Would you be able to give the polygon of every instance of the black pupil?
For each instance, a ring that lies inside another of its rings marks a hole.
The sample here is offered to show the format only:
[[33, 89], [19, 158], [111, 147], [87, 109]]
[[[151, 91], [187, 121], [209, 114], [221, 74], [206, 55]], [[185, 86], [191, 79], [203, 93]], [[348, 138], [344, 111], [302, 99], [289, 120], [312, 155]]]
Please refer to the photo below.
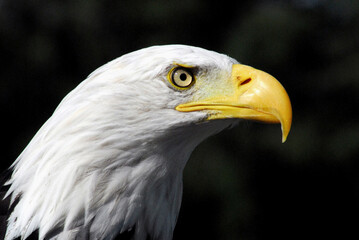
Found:
[[187, 79], [187, 75], [185, 73], [181, 73], [180, 75], [180, 79], [183, 81]]

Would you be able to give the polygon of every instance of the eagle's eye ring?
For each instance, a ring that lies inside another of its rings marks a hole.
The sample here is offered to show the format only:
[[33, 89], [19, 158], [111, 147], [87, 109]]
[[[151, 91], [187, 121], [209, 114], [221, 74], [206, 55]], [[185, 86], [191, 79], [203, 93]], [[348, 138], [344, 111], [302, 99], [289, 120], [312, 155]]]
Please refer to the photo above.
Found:
[[183, 67], [175, 67], [170, 73], [170, 80], [173, 85], [177, 87], [182, 89], [190, 87], [194, 82], [195, 79], [191, 70], [187, 68]]

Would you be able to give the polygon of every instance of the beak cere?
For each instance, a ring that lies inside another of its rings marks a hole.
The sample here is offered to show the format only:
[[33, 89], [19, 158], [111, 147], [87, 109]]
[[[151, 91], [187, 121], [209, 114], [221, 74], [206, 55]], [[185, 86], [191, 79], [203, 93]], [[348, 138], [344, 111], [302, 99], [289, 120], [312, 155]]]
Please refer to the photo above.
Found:
[[292, 119], [292, 109], [289, 97], [282, 85], [272, 76], [264, 72], [245, 65], [238, 64], [234, 64], [232, 68], [231, 79], [234, 95], [230, 96], [225, 96], [216, 94], [206, 99], [201, 100], [178, 105], [175, 110], [184, 112], [209, 110], [210, 114], [208, 120], [214, 119], [235, 118], [239, 118], [253, 120], [270, 123], [280, 123], [282, 130], [282, 142], [285, 142], [290, 130]]

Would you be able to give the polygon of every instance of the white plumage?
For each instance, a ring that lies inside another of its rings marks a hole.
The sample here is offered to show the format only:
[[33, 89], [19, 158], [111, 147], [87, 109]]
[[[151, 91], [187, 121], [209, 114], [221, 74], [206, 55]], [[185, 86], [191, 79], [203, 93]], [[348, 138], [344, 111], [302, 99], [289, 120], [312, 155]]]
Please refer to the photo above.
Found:
[[[212, 121], [206, 120], [213, 110], [193, 111], [183, 112], [175, 109], [181, 104], [200, 100], [217, 93], [229, 95], [234, 91], [226, 87], [231, 77], [233, 64], [238, 63], [233, 59], [221, 54], [199, 48], [179, 45], [150, 47], [125, 55], [110, 62], [96, 70], [84, 81], [66, 96], [49, 119], [41, 128], [18, 158], [13, 165], [13, 174], [8, 182], [10, 188], [7, 194], [14, 201], [18, 196], [19, 200], [9, 218], [5, 240], [10, 240], [18, 237], [25, 238], [38, 229], [40, 239], [113, 239], [117, 234], [134, 229], [134, 239], [145, 239], [149, 236], [154, 239], [171, 239], [180, 207], [182, 195], [182, 171], [193, 149], [205, 138], [237, 122], [235, 118]], [[176, 66], [188, 66], [195, 71], [196, 84], [188, 89], [180, 90], [173, 86], [168, 79], [168, 73]]]

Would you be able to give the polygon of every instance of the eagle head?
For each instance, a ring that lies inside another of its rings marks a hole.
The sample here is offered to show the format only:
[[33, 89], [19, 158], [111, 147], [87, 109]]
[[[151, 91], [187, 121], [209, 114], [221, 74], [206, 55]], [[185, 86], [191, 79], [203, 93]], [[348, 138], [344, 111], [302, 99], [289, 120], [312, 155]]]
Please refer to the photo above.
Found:
[[150, 47], [124, 55], [98, 68], [63, 99], [53, 114], [37, 133], [12, 166], [13, 174], [7, 183], [10, 187], [7, 194], [15, 206], [8, 219], [6, 240], [20, 237], [24, 239], [38, 229], [39, 239], [113, 239], [118, 235], [131, 232], [134, 239], [171, 239], [180, 207], [182, 195], [182, 172], [192, 151], [202, 140], [236, 123], [241, 119], [245, 119], [282, 124], [282, 140], [285, 141], [291, 126], [291, 106], [287, 93], [278, 81], [267, 73], [239, 63], [228, 56], [196, 47], [180, 45]]

